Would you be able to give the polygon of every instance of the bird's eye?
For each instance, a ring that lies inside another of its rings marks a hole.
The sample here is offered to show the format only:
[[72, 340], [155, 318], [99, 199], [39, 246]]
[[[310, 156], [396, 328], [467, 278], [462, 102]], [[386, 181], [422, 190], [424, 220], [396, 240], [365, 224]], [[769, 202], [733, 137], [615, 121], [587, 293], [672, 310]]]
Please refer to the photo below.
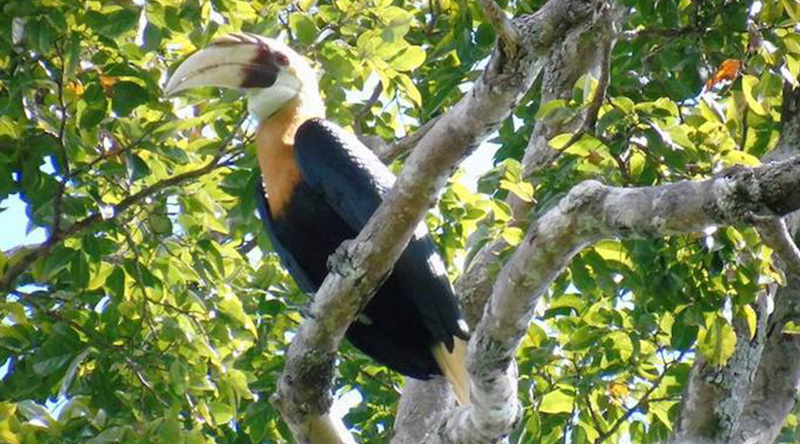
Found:
[[289, 58], [284, 54], [276, 51], [275, 54], [275, 59], [278, 64], [282, 66], [286, 66], [289, 65]]

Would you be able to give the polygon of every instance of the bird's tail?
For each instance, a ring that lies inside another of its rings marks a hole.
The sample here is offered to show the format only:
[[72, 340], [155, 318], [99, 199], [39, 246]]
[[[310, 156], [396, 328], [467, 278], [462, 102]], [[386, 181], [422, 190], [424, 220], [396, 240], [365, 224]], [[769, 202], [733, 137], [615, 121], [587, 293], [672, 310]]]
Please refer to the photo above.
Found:
[[311, 417], [305, 425], [306, 429], [299, 435], [304, 437], [303, 442], [335, 444], [356, 444], [350, 433], [339, 418], [334, 418], [330, 412], [323, 415]]
[[469, 382], [469, 378], [466, 367], [467, 342], [457, 337], [454, 340], [454, 346], [452, 352], [448, 350], [444, 343], [435, 344], [432, 350], [435, 359], [445, 377], [449, 382], [460, 405], [465, 406], [470, 403]]

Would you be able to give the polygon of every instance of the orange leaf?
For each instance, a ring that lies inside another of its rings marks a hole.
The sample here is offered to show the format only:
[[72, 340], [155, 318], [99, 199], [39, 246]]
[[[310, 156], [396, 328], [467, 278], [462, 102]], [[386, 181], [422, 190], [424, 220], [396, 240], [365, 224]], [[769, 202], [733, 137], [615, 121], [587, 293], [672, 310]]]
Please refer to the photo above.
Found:
[[66, 86], [66, 90], [70, 92], [76, 96], [82, 96], [84, 92], [84, 88], [81, 82], [74, 80], [70, 80], [68, 84]]
[[703, 91], [708, 91], [721, 82], [725, 80], [734, 81], [738, 77], [741, 66], [741, 61], [734, 59], [727, 59], [722, 62], [720, 66], [713, 76], [707, 80]]
[[608, 391], [610, 396], [615, 399], [620, 399], [624, 398], [628, 396], [630, 391], [627, 385], [623, 383], [613, 382], [608, 386]]
[[107, 91], [118, 81], [118, 77], [114, 76], [109, 76], [100, 74], [99, 79], [100, 82], [102, 87]]

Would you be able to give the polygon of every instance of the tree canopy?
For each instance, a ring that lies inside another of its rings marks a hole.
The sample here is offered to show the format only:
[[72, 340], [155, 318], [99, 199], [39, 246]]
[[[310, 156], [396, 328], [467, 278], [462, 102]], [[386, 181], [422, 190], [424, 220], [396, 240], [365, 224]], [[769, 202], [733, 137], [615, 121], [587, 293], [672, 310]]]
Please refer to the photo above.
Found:
[[[293, 441], [292, 434], [271, 399], [308, 300], [283, 269], [255, 213], [255, 183], [260, 179], [254, 154], [253, 130], [243, 98], [235, 92], [205, 89], [166, 99], [161, 91], [170, 70], [185, 57], [227, 32], [248, 32], [283, 39], [317, 66], [329, 119], [362, 137], [399, 173], [418, 139], [477, 84], [504, 34], [480, 2], [380, 0], [114, 0], [11, 0], [0, 5], [0, 208], [14, 195], [24, 202], [29, 228], [45, 228], [46, 241], [0, 252], [0, 442], [17, 443], [191, 442], [249, 443]], [[800, 155], [800, 122], [788, 126], [787, 97], [796, 92], [800, 70], [800, 4], [789, 0], [620, 0], [616, 3], [585, 0], [615, 10], [580, 40], [594, 44], [587, 54], [563, 52], [556, 58], [539, 60], [534, 83], [479, 150], [486, 162], [477, 182], [453, 173], [425, 220], [456, 283], [472, 265], [495, 277], [533, 225], [583, 181], [591, 179], [616, 187], [645, 187], [708, 179], [732, 166], [756, 167], [779, 146]], [[800, 314], [787, 308], [779, 321], [771, 320], [777, 291], [793, 279], [750, 222], [679, 234], [639, 232], [608, 237], [580, 251], [546, 289], [516, 353], [521, 417], [510, 436], [513, 443], [662, 442], [674, 435], [699, 362], [712, 371], [728, 368], [753, 344], [763, 344], [770, 327], [789, 335], [800, 333]], [[335, 396], [357, 393], [361, 400], [343, 417], [350, 431], [363, 442], [385, 442], [391, 437], [404, 379], [343, 343], [335, 377]], [[535, 17], [548, 1], [498, 1], [508, 17]], [[786, 416], [777, 442], [800, 440], [797, 410]], [[491, 262], [482, 261], [481, 252], [502, 241]], [[566, 74], [567, 64], [580, 61], [586, 69]]]

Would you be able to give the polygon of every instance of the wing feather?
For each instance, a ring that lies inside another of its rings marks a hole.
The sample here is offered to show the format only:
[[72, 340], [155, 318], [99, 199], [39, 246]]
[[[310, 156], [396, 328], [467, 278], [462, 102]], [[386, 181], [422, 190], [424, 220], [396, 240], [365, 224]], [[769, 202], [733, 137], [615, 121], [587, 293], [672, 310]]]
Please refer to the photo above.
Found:
[[[384, 195], [390, 190], [395, 180], [394, 176], [375, 154], [353, 136], [335, 125], [322, 119], [310, 119], [302, 124], [295, 137], [295, 155], [304, 181], [323, 195], [326, 201], [354, 231], [359, 232], [381, 203]], [[449, 281], [435, 246], [422, 223], [393, 270], [393, 278], [401, 280], [433, 336], [452, 352], [454, 336], [466, 339], [468, 335]]]
[[277, 237], [276, 233], [275, 222], [272, 217], [263, 184], [261, 180], [257, 180], [255, 188], [257, 209], [268, 234], [273, 247], [285, 266], [294, 278], [299, 288], [306, 293], [311, 293], [317, 290], [311, 279], [288, 249], [284, 247]]

